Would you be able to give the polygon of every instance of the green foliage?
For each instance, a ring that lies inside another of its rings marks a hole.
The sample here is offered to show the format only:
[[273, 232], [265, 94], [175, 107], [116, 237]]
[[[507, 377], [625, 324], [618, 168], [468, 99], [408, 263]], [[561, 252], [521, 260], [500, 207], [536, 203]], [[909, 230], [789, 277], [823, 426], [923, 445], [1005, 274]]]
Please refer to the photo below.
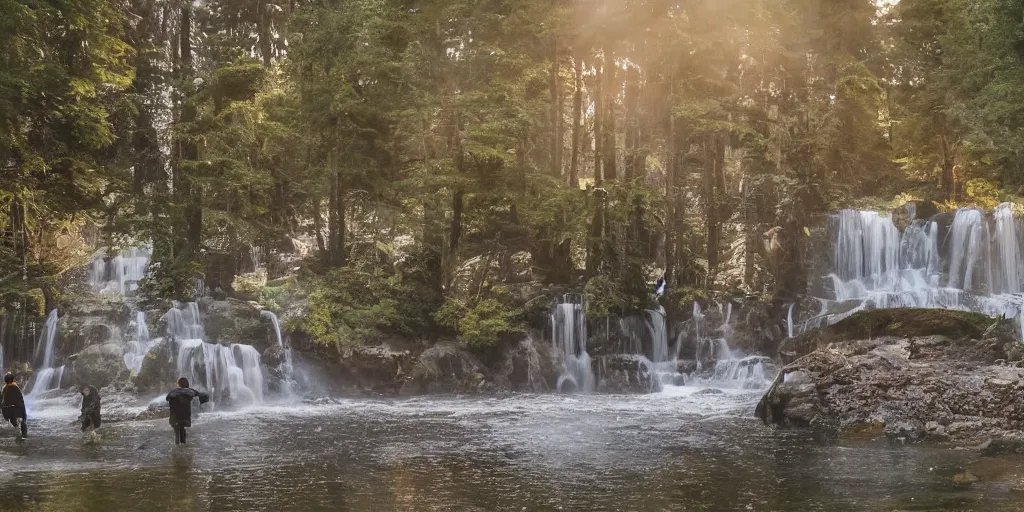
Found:
[[454, 329], [458, 334], [458, 341], [468, 348], [476, 350], [488, 349], [497, 345], [506, 336], [525, 333], [526, 329], [522, 319], [524, 313], [519, 309], [493, 298], [485, 298], [469, 306], [456, 299], [448, 298], [435, 315], [435, 319], [439, 325]]
[[236, 275], [232, 283], [232, 287], [236, 292], [245, 296], [254, 297], [259, 296], [267, 284], [267, 274], [265, 269], [258, 269], [257, 271], [245, 274]]
[[326, 275], [321, 282], [316, 283], [308, 297], [308, 314], [304, 321], [304, 330], [310, 334], [316, 344], [344, 346], [373, 343], [380, 340], [383, 334], [393, 329], [399, 322], [396, 299], [390, 276], [380, 271], [367, 272], [346, 268], [334, 271]]
[[588, 317], [600, 319], [615, 315], [628, 314], [642, 308], [647, 297], [638, 297], [625, 292], [625, 288], [622, 283], [607, 276], [596, 276], [588, 280], [584, 288], [584, 300]]

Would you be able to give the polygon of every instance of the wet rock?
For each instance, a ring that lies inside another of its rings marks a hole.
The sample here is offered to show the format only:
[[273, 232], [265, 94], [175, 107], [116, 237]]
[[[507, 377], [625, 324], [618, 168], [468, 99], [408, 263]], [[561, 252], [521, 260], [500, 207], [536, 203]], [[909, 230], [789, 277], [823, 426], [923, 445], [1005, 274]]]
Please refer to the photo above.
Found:
[[137, 415], [134, 419], [140, 421], [158, 419], [165, 419], [170, 417], [170, 410], [168, 405], [165, 401], [151, 403], [148, 408]]
[[367, 391], [389, 393], [396, 393], [401, 389], [411, 371], [415, 360], [410, 350], [393, 350], [387, 345], [370, 347], [358, 347], [346, 350], [340, 358], [340, 379], [350, 387], [360, 391]]
[[967, 471], [962, 473], [956, 474], [952, 479], [952, 483], [959, 486], [968, 485], [978, 481], [978, 477], [974, 475], [971, 472]]
[[704, 395], [722, 395], [725, 393], [723, 390], [715, 388], [705, 388], [693, 394], [697, 396]]
[[787, 363], [833, 343], [854, 340], [870, 340], [876, 337], [888, 336], [922, 338], [941, 336], [937, 341], [954, 339], [964, 342], [972, 340], [989, 340], [995, 343], [964, 344], [963, 357], [978, 360], [993, 361], [1006, 358], [1006, 340], [1014, 338], [1014, 327], [1008, 322], [1001, 322], [981, 314], [957, 311], [933, 309], [880, 309], [858, 313], [835, 324], [821, 329], [815, 329], [785, 340], [779, 345], [779, 352], [783, 354], [783, 360]]
[[156, 392], [172, 387], [179, 376], [177, 372], [177, 363], [174, 358], [174, 351], [169, 340], [160, 340], [155, 342], [143, 360], [139, 373], [132, 379], [137, 390], [142, 393]]
[[72, 386], [85, 386], [89, 385], [101, 388], [108, 386], [118, 381], [127, 380], [129, 372], [124, 363], [122, 346], [118, 343], [106, 343], [98, 345], [91, 345], [80, 352], [68, 358], [69, 365], [67, 378]]
[[907, 440], [932, 439], [962, 446], [973, 446], [988, 438], [1000, 439], [1009, 445], [1024, 420], [1024, 389], [1017, 385], [1024, 376], [1024, 370], [998, 364], [1006, 355], [1006, 349], [1017, 343], [1015, 336], [1001, 325], [983, 335], [995, 321], [983, 316], [951, 311], [881, 310], [856, 315], [832, 327], [809, 333], [795, 345], [802, 350], [814, 347], [810, 352], [784, 367], [757, 407], [756, 415], [769, 424], [819, 427], [847, 431], [861, 425], [881, 425], [884, 435]]
[[592, 363], [597, 381], [597, 391], [615, 393], [648, 393], [660, 390], [662, 383], [658, 380], [658, 376], [650, 362], [643, 358], [630, 355], [607, 355], [593, 358]]
[[560, 371], [553, 362], [550, 343], [538, 343], [531, 337], [523, 340], [505, 352], [502, 365], [495, 374], [495, 383], [498, 387], [509, 389], [513, 391], [534, 392], [547, 392], [555, 389]]
[[408, 380], [400, 390], [403, 395], [422, 393], [467, 393], [478, 392], [486, 389], [480, 387], [480, 383], [486, 381], [487, 370], [481, 362], [467, 350], [455, 342], [445, 341], [436, 344], [423, 352], [419, 357], [412, 369]]
[[235, 343], [252, 345], [261, 351], [276, 343], [275, 335], [269, 322], [261, 319], [259, 307], [253, 303], [235, 299], [215, 300], [204, 298], [199, 303], [203, 324], [207, 342], [229, 345]]
[[274, 344], [265, 350], [261, 356], [261, 361], [266, 372], [266, 381], [269, 392], [280, 392], [290, 388], [292, 382], [286, 348], [280, 345]]

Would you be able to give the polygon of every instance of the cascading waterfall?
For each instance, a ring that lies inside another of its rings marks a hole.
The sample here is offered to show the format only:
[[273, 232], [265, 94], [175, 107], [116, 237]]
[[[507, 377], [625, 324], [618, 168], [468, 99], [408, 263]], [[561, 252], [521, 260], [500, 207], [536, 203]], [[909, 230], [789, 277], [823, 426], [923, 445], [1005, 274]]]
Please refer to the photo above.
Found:
[[41, 365], [35, 372], [35, 376], [29, 391], [30, 397], [55, 389], [59, 389], [64, 371], [64, 365], [54, 369], [54, 344], [57, 332], [58, 312], [55, 308], [50, 313], [45, 324], [44, 330], [40, 337], [37, 350], [42, 349], [43, 355]]
[[278, 318], [276, 314], [268, 310], [262, 310], [260, 313], [262, 317], [269, 319], [271, 321], [274, 328], [276, 342], [282, 355], [282, 368], [284, 379], [283, 386], [283, 390], [286, 395], [291, 394], [292, 374], [293, 368], [292, 351], [290, 347], [284, 347]]
[[147, 247], [137, 247], [122, 251], [117, 255], [108, 259], [101, 256], [95, 257], [90, 264], [89, 271], [89, 282], [92, 288], [102, 293], [115, 293], [123, 296], [138, 289], [138, 283], [145, 277], [151, 255], [151, 249]]
[[870, 211], [844, 210], [830, 218], [830, 229], [834, 237], [835, 267], [827, 277], [832, 285], [833, 298], [822, 298], [822, 311], [802, 323], [803, 329], [832, 324], [865, 309], [910, 307], [952, 309], [978, 312], [994, 316], [1019, 317], [1024, 303], [1024, 255], [1019, 234], [1020, 224], [1013, 216], [1013, 205], [1006, 203], [996, 208], [989, 219], [982, 210], [966, 208], [957, 210], [941, 238], [943, 216], [913, 220], [901, 233], [889, 216]]
[[668, 338], [666, 323], [666, 314], [664, 308], [659, 306], [658, 310], [648, 310], [647, 313], [649, 320], [648, 326], [650, 331], [652, 342], [652, 361], [655, 363], [670, 362], [674, 362], [669, 353]]
[[592, 392], [595, 387], [595, 378], [591, 363], [591, 359], [587, 351], [587, 338], [586, 319], [583, 304], [566, 301], [555, 305], [551, 318], [554, 348], [561, 357], [563, 371], [557, 382], [558, 391], [567, 390], [570, 385], [571, 389], [581, 392]]
[[788, 308], [787, 319], [787, 338], [794, 338], [793, 312], [794, 307], [796, 303], [791, 303]]
[[127, 345], [124, 356], [124, 361], [127, 368], [134, 373], [137, 374], [141, 371], [143, 362], [148, 352], [154, 346], [155, 341], [151, 340], [149, 331], [146, 321], [146, 314], [142, 311], [136, 311], [135, 334], [134, 339], [130, 340]]
[[176, 304], [164, 315], [168, 334], [177, 346], [176, 366], [179, 374], [188, 378], [194, 387], [204, 388], [210, 392], [213, 401], [228, 401], [233, 403], [254, 404], [263, 402], [264, 383], [259, 352], [253, 346], [238, 344], [228, 346], [206, 343], [198, 306], [194, 303]]
[[998, 271], [994, 293], [1005, 294], [1018, 294], [1023, 291], [1022, 280], [1024, 280], [1024, 263], [1022, 263], [1022, 253], [1018, 233], [1019, 226], [1014, 217], [1012, 205], [1002, 204], [994, 211], [995, 225], [995, 236], [998, 258]]

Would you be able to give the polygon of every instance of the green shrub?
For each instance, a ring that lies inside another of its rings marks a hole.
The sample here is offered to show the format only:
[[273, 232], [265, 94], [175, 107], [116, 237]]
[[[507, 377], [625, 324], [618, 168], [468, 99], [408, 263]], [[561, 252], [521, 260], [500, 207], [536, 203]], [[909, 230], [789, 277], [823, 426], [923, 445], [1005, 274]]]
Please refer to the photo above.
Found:
[[487, 298], [477, 301], [471, 308], [457, 299], [448, 298], [434, 316], [436, 323], [454, 329], [458, 334], [458, 341], [468, 348], [480, 350], [496, 346], [504, 336], [525, 333], [526, 328], [522, 320], [523, 312], [519, 309], [508, 305], [494, 298]]
[[232, 287], [235, 292], [245, 296], [252, 297], [258, 296], [267, 284], [267, 273], [265, 269], [259, 269], [254, 272], [236, 275], [232, 282]]
[[349, 268], [332, 271], [315, 285], [308, 297], [308, 312], [302, 327], [312, 338], [315, 343], [323, 345], [349, 345], [371, 343], [379, 340], [385, 332], [394, 330], [394, 326], [400, 322], [391, 277], [380, 271], [361, 271]]

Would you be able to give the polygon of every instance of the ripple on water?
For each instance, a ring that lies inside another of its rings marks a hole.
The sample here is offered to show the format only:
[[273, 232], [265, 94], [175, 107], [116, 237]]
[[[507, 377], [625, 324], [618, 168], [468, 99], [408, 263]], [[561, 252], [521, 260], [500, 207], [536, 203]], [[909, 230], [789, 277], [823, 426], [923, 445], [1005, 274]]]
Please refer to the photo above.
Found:
[[165, 420], [107, 424], [100, 445], [85, 446], [76, 428], [66, 420], [77, 416], [75, 401], [55, 402], [32, 418], [33, 435], [24, 445], [13, 442], [14, 429], [0, 429], [0, 462], [10, 469], [0, 477], [0, 487], [20, 489], [21, 496], [5, 498], [14, 509], [88, 510], [342, 510], [575, 510], [890, 510], [895, 508], [1000, 510], [1012, 508], [1011, 494], [997, 486], [957, 489], [948, 482], [966, 464], [966, 453], [893, 446], [883, 443], [838, 445], [802, 432], [770, 429], [751, 417], [758, 391], [724, 390], [720, 393], [672, 387], [653, 395], [513, 395], [505, 397], [421, 397], [403, 400], [337, 400], [325, 405], [269, 406], [201, 414], [185, 448], [176, 448]]

